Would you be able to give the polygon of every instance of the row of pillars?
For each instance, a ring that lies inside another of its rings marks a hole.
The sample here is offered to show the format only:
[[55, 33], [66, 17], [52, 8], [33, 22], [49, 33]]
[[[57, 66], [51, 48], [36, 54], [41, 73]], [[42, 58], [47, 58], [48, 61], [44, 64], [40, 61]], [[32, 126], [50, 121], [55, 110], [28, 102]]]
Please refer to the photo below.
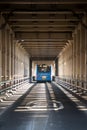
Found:
[[3, 80], [7, 80], [11, 78], [14, 72], [14, 49], [13, 45], [14, 47], [13, 38], [12, 32], [11, 34], [9, 29], [2, 29], [4, 30], [0, 30], [1, 41], [0, 45], [1, 43], [1, 56], [0, 54], [1, 58], [1, 82]]
[[[73, 33], [73, 37], [72, 35], [73, 39], [71, 40], [69, 40], [69, 42], [64, 49], [59, 57], [59, 73], [58, 75], [63, 78], [65, 77], [66, 78], [72, 78], [74, 79], [85, 80], [86, 82], [87, 78], [87, 30], [80, 22], [79, 24]], [[85, 18], [85, 23], [86, 21], [86, 16]]]
[[73, 77], [78, 79], [85, 80], [86, 80], [87, 76], [86, 71], [87, 73], [87, 40], [86, 42], [87, 38], [87, 31], [81, 24], [80, 26], [75, 32], [73, 38], [74, 38], [73, 43]]
[[[29, 56], [25, 50], [21, 46], [15, 38], [14, 32], [13, 32], [9, 26], [10, 25], [6, 25], [5, 27], [0, 29], [0, 81], [4, 81], [18, 78], [29, 77]], [[4, 17], [0, 16], [0, 27], [3, 23], [3, 18]]]

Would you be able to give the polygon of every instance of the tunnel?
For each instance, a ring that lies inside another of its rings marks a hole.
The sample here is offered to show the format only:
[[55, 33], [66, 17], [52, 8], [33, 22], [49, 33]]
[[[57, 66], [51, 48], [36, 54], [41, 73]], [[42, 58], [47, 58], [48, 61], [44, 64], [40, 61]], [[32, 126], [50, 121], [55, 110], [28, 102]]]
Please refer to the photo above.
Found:
[[[87, 130], [87, 126], [86, 122], [87, 118], [87, 0], [74, 0], [76, 1], [68, 0], [41, 0], [43, 1], [37, 0], [38, 1], [32, 0], [12, 0], [14, 1], [8, 0], [0, 0], [0, 130], [63, 130]], [[41, 82], [37, 82], [38, 77], [37, 70], [38, 72], [37, 66], [44, 66], [45, 70], [47, 65], [51, 67], [50, 79], [46, 80], [47, 76], [44, 71], [41, 77]]]

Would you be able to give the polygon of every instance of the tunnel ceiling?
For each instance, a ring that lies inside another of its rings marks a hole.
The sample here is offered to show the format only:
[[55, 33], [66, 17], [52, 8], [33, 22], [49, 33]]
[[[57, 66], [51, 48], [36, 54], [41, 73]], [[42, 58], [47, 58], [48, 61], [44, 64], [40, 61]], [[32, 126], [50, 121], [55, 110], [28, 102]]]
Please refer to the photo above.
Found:
[[34, 59], [55, 59], [64, 47], [68, 41], [68, 40], [72, 40], [72, 33], [79, 22], [81, 22], [81, 20], [87, 10], [87, 1], [85, 0], [74, 0], [76, 1], [68, 0], [24, 0], [12, 0], [14, 1], [8, 0], [1, 0], [0, 3], [0, 10], [5, 19], [5, 23], [8, 23], [12, 29], [15, 33], [15, 37], [19, 44], [21, 44], [32, 57]]

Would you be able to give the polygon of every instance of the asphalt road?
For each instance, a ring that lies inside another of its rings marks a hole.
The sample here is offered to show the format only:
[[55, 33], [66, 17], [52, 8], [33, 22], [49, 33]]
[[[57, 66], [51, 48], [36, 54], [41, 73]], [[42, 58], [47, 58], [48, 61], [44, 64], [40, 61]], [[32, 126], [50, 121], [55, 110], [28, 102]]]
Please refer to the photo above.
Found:
[[[26, 92], [26, 93], [13, 104], [11, 108], [10, 108], [0, 116], [0, 130], [87, 130], [87, 108], [86, 103], [84, 103], [77, 97], [71, 93], [60, 86], [55, 84], [56, 83], [38, 83], [34, 85]], [[9, 100], [8, 103], [10, 102]]]

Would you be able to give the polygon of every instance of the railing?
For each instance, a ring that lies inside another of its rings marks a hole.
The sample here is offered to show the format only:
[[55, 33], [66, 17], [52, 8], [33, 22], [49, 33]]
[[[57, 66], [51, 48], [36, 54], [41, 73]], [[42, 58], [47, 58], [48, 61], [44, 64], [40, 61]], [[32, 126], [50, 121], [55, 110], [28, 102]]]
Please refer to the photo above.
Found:
[[0, 82], [0, 94], [2, 94], [2, 93], [7, 91], [8, 90], [12, 89], [26, 82], [29, 82], [29, 77], [26, 77], [17, 79], [9, 80], [8, 80]]
[[62, 78], [61, 78], [57, 76], [56, 78], [55, 76], [55, 81], [59, 84], [68, 88], [79, 93], [85, 94], [86, 92], [87, 94], [87, 82], [83, 80], [76, 79], [68, 78], [70, 79]]

